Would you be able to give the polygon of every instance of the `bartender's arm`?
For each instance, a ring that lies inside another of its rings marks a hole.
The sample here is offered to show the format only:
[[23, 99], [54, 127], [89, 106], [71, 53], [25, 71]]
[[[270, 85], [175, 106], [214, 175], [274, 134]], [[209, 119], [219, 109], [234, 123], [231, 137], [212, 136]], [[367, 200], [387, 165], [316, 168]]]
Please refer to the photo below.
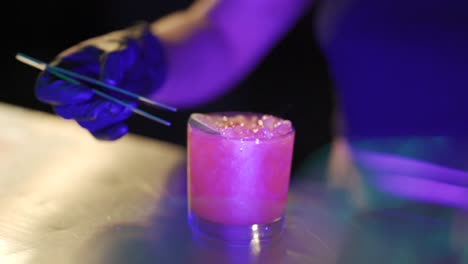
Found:
[[[181, 108], [203, 104], [227, 92], [255, 66], [280, 38], [284, 36], [306, 10], [311, 0], [199, 0], [187, 9], [169, 15], [154, 22], [130, 27], [86, 40], [60, 53], [52, 63], [90, 77], [97, 78], [138, 94], [148, 96], [167, 104]], [[67, 119], [73, 119], [99, 139], [115, 140], [129, 132], [125, 122], [132, 114], [131, 109], [117, 105], [95, 95], [87, 84], [75, 85], [59, 79], [45, 71], [38, 79], [35, 90], [38, 99], [53, 106], [55, 113]], [[127, 101], [131, 98], [121, 98]]]
[[311, 0], [200, 0], [188, 9], [159, 20], [153, 23], [153, 32], [163, 40], [168, 60], [168, 79], [154, 95], [154, 97], [168, 103], [180, 106], [189, 106], [202, 103], [224, 93], [250, 72], [279, 39], [285, 35], [307, 9]]

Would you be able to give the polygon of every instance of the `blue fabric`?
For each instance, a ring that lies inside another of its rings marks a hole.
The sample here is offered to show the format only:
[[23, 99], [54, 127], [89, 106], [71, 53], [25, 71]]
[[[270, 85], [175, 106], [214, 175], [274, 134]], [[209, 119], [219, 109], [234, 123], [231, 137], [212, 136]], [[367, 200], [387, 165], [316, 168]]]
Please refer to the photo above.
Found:
[[316, 33], [329, 65], [330, 73], [336, 87], [345, 121], [345, 133], [350, 137], [360, 138], [377, 136], [468, 136], [468, 0], [416, 0], [412, 1], [400, 0], [324, 0], [318, 10]]

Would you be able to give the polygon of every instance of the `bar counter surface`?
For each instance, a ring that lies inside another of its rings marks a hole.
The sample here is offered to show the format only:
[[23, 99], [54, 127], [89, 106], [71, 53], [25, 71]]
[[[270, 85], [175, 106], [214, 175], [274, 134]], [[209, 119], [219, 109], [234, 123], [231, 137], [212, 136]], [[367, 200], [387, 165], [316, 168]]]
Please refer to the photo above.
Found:
[[459, 221], [466, 221], [465, 212], [453, 214], [451, 209], [427, 207], [415, 210], [373, 210], [357, 213], [340, 192], [333, 191], [317, 181], [302, 179], [292, 182], [289, 196], [285, 231], [279, 238], [268, 243], [254, 243], [233, 246], [208, 238], [192, 234], [187, 222], [186, 181], [186, 151], [181, 146], [132, 134], [114, 142], [99, 142], [75, 123], [49, 114], [0, 102], [0, 264], [66, 264], [85, 263], [89, 264], [152, 263], [325, 263], [463, 263], [463, 247], [457, 238], [463, 231]]

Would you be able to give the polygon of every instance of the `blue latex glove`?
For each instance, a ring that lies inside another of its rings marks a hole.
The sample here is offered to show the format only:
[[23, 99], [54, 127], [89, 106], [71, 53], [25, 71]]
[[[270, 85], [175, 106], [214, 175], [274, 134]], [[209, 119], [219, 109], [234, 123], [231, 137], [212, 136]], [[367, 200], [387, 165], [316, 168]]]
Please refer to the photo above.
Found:
[[[123, 31], [119, 34], [111, 33], [86, 42], [73, 48], [78, 51], [60, 57], [51, 64], [97, 79], [104, 81], [119, 87], [144, 96], [149, 95], [160, 87], [166, 75], [166, 65], [164, 59], [162, 46], [156, 36], [151, 33], [146, 26], [140, 26]], [[129, 129], [125, 122], [133, 113], [130, 109], [107, 100], [93, 93], [90, 85], [85, 83], [78, 85], [62, 80], [48, 72], [43, 72], [38, 78], [35, 88], [36, 97], [42, 102], [52, 105], [56, 114], [66, 119], [76, 120], [80, 126], [88, 130], [95, 138], [103, 140], [116, 140], [128, 133]], [[106, 89], [94, 87], [134, 106], [138, 105], [135, 99]], [[115, 47], [108, 51], [97, 47], [106, 45]]]

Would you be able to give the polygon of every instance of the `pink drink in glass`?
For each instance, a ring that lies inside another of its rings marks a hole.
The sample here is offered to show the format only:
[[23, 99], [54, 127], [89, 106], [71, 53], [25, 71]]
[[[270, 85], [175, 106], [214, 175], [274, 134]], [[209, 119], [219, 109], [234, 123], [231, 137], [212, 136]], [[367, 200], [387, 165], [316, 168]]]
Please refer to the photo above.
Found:
[[[287, 201], [292, 161], [295, 132], [290, 121], [274, 116], [255, 113], [237, 113], [228, 113], [192, 114], [188, 126], [188, 184], [189, 212], [192, 219], [192, 226], [218, 236], [220, 232], [236, 233], [243, 232], [242, 227], [246, 227], [246, 233], [263, 226], [264, 236], [272, 236], [269, 225], [283, 221]], [[227, 230], [231, 227], [238, 228], [239, 232]]]

